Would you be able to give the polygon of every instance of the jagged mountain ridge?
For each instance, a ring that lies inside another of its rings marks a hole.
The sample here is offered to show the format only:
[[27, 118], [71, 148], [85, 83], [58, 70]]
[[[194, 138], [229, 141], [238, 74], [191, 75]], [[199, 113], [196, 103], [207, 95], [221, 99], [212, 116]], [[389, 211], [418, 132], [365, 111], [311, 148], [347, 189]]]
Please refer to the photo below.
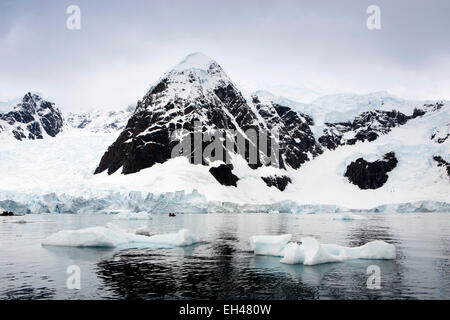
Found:
[[434, 104], [425, 104], [421, 109], [415, 108], [412, 115], [408, 116], [396, 110], [389, 111], [375, 110], [364, 112], [359, 115], [352, 121], [336, 123], [325, 123], [326, 127], [323, 132], [323, 135], [318, 138], [319, 143], [329, 149], [335, 149], [340, 146], [345, 145], [352, 145], [359, 141], [361, 142], [368, 141], [370, 142], [375, 140], [381, 135], [389, 133], [394, 127], [404, 125], [410, 120], [422, 116], [428, 112], [438, 110], [443, 106], [443, 102], [438, 102]]
[[56, 107], [54, 103], [44, 100], [40, 95], [33, 93], [27, 93], [23, 98], [21, 103], [14, 107], [12, 111], [5, 113], [0, 113], [0, 134], [3, 136], [11, 136], [18, 140], [31, 139], [29, 140], [42, 139], [46, 136], [54, 137], [63, 130], [64, 123], [64, 119], [60, 110]]

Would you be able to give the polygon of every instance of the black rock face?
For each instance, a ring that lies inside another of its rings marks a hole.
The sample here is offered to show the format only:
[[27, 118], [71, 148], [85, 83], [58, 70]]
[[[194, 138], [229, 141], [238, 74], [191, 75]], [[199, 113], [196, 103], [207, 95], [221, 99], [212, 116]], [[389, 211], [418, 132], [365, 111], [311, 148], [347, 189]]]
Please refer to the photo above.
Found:
[[[352, 145], [359, 141], [363, 142], [368, 141], [370, 142], [375, 140], [381, 135], [387, 134], [395, 127], [406, 124], [410, 120], [422, 116], [428, 111], [438, 110], [440, 108], [438, 104], [434, 105], [425, 105], [423, 109], [414, 109], [413, 115], [409, 116], [395, 110], [389, 111], [374, 110], [362, 113], [351, 122], [330, 123], [326, 123], [326, 128], [323, 132], [323, 134], [318, 140], [320, 144], [328, 149], [333, 150], [342, 145]], [[345, 138], [344, 135], [353, 136], [350, 138]]]
[[288, 107], [270, 102], [262, 103], [257, 96], [253, 96], [253, 102], [259, 114], [266, 123], [268, 130], [277, 130], [279, 137], [279, 141], [280, 167], [283, 168], [287, 165], [297, 170], [304, 163], [310, 160], [310, 156], [314, 157], [323, 153], [321, 146], [317, 143], [311, 130], [311, 126], [315, 123], [310, 116], [294, 111]]
[[443, 144], [450, 136], [450, 134], [446, 132], [450, 132], [450, 123], [447, 124], [447, 125], [440, 128], [436, 128], [433, 132], [431, 137], [432, 138], [430, 139], [439, 144]]
[[43, 100], [39, 95], [27, 93], [24, 97], [21, 103], [16, 106], [13, 111], [4, 114], [0, 114], [0, 120], [4, 120], [7, 125], [2, 126], [0, 121], [0, 132], [7, 130], [11, 130], [12, 135], [18, 140], [31, 139], [29, 140], [43, 139], [44, 135], [44, 132], [51, 137], [54, 137], [62, 131], [64, 122], [62, 114], [58, 108], [53, 103]]
[[439, 167], [442, 167], [446, 168], [447, 174], [450, 179], [450, 163], [449, 163], [446, 161], [440, 156], [434, 156], [433, 158], [437, 163]]
[[237, 176], [232, 173], [233, 167], [234, 166], [230, 165], [223, 164], [218, 167], [214, 167], [209, 170], [209, 171], [215, 178], [220, 184], [227, 186], [232, 186], [237, 187], [237, 182], [239, 179]]
[[0, 213], [0, 216], [14, 216], [14, 213], [12, 212], [6, 211], [2, 211], [4, 212]]
[[280, 191], [284, 191], [286, 188], [288, 184], [292, 182], [290, 178], [286, 176], [270, 176], [268, 177], [262, 177], [262, 179], [269, 187], [274, 186], [280, 190]]
[[[163, 163], [171, 158], [173, 149], [177, 144], [181, 144], [182, 140], [172, 138], [172, 134], [177, 130], [183, 130], [187, 132], [183, 139], [191, 139], [191, 151], [187, 156], [190, 161], [194, 163], [196, 153], [200, 152], [201, 163], [206, 164], [208, 159], [203, 159], [203, 151], [211, 140], [203, 141], [200, 147], [194, 145], [194, 133], [200, 133], [212, 130], [223, 132], [227, 129], [236, 129], [231, 117], [223, 111], [224, 104], [218, 100], [212, 102], [204, 96], [192, 101], [179, 99], [160, 105], [158, 105], [167, 93], [158, 91], [164, 86], [157, 85], [144, 99], [142, 103], [138, 103], [138, 107], [117, 139], [109, 148], [102, 158], [95, 174], [108, 170], [108, 174], [112, 174], [122, 166], [122, 174], [131, 174], [152, 166], [156, 163]], [[241, 118], [244, 112], [238, 110], [246, 105], [238, 107], [235, 98], [232, 106]], [[225, 141], [222, 145], [223, 159], [227, 152], [234, 152], [234, 150], [226, 150]], [[254, 124], [253, 120], [249, 123], [245, 124], [241, 122], [242, 127], [250, 127]], [[163, 80], [164, 84], [170, 80]], [[201, 125], [196, 128], [196, 123]], [[225, 104], [225, 108], [231, 107]]]
[[387, 182], [388, 178], [387, 173], [393, 170], [397, 165], [398, 161], [395, 156], [395, 153], [391, 152], [384, 155], [383, 159], [372, 162], [368, 162], [362, 158], [360, 158], [348, 165], [345, 175], [351, 183], [355, 184], [361, 189], [377, 189], [383, 186]]

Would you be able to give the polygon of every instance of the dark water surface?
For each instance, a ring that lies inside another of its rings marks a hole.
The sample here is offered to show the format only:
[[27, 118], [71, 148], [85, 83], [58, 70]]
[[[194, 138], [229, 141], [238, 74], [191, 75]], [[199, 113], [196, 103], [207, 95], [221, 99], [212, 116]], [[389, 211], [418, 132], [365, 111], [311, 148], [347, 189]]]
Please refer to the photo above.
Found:
[[[333, 219], [331, 214], [186, 214], [171, 218], [164, 215], [154, 215], [151, 221], [113, 221], [111, 215], [30, 215], [19, 219], [29, 222], [24, 224], [10, 223], [14, 218], [0, 218], [0, 299], [393, 299], [450, 299], [450, 215], [442, 213], [406, 214], [367, 214], [368, 220], [339, 221]], [[304, 236], [313, 236], [323, 243], [334, 243], [347, 246], [357, 246], [373, 240], [384, 240], [397, 246], [397, 260], [359, 260], [310, 266], [281, 264], [277, 257], [255, 256], [250, 250], [249, 237], [253, 235], [274, 235], [292, 232], [294, 242]], [[202, 241], [194, 246], [179, 248], [125, 248], [103, 249], [59, 247], [42, 247], [40, 243], [47, 236], [59, 230], [103, 226], [110, 221], [122, 228], [136, 228], [142, 226], [149, 228], [152, 234], [174, 232], [182, 228], [190, 228]], [[381, 290], [368, 290], [366, 268], [372, 264], [381, 268]], [[81, 271], [81, 290], [67, 290], [66, 281], [69, 276], [66, 271], [69, 265], [78, 265]]]

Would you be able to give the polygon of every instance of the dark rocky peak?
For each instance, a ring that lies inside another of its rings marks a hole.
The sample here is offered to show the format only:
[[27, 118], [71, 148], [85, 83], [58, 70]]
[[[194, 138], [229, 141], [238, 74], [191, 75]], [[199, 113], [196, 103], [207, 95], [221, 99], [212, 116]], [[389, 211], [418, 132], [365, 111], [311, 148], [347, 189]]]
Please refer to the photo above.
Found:
[[8, 134], [19, 140], [28, 139], [42, 139], [46, 135], [54, 137], [63, 130], [64, 121], [62, 114], [55, 104], [45, 100], [38, 94], [27, 93], [23, 98], [21, 103], [14, 107], [13, 111], [4, 114], [0, 114], [0, 133]]
[[[107, 170], [110, 175], [121, 167], [124, 174], [135, 173], [156, 163], [162, 163], [171, 158], [174, 147], [187, 141], [194, 141], [197, 133], [213, 135], [220, 138], [205, 139], [198, 147], [189, 142], [192, 147], [188, 154], [179, 154], [186, 156], [195, 163], [207, 164], [215, 160], [202, 155], [210, 141], [222, 142], [216, 144], [218, 148], [217, 155], [223, 154], [222, 158], [239, 151], [253, 168], [262, 165], [264, 156], [259, 154], [256, 162], [252, 164], [249, 153], [250, 146], [254, 145], [245, 132], [249, 129], [259, 133], [267, 129], [259, 122], [257, 116], [252, 110], [241, 93], [217, 63], [201, 54], [191, 54], [171, 71], [167, 73], [154, 85], [137, 105], [136, 110], [129, 120], [126, 126], [115, 143], [111, 145], [101, 160], [96, 173]], [[226, 134], [231, 130], [235, 130], [237, 135], [245, 141], [245, 146], [239, 150], [234, 146], [231, 148], [226, 145]], [[197, 158], [200, 153], [200, 162]]]
[[369, 162], [361, 158], [349, 164], [345, 173], [345, 177], [347, 177], [350, 182], [356, 185], [361, 189], [377, 189], [383, 186], [387, 182], [388, 178], [387, 173], [393, 170], [397, 166], [398, 162], [394, 152], [391, 152], [384, 155], [383, 158], [374, 162]]
[[316, 141], [310, 127], [315, 124], [313, 120], [310, 116], [295, 111], [288, 107], [280, 105], [264, 99], [255, 95], [252, 98], [252, 102], [260, 116], [263, 120], [268, 129], [277, 132], [279, 139], [278, 143], [280, 150], [280, 163], [283, 168], [287, 165], [295, 169], [297, 169], [305, 162], [322, 153], [322, 148]]

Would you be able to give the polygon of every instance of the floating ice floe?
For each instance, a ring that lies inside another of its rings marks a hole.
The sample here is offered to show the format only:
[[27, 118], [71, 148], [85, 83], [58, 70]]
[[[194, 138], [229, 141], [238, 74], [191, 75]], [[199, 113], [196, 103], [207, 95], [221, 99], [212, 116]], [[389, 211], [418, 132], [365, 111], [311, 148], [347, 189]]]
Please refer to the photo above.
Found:
[[25, 220], [10, 220], [8, 221], [4, 220], [3, 223], [9, 223], [24, 224], [29, 223], [29, 221]]
[[113, 220], [150, 220], [152, 219], [150, 214], [146, 212], [120, 212], [113, 217]]
[[284, 249], [290, 240], [291, 240], [292, 236], [291, 234], [284, 234], [286, 235], [272, 236], [254, 236], [250, 238], [251, 247], [255, 254], [261, 255], [284, 256]]
[[251, 238], [251, 244], [255, 254], [261, 255], [282, 256], [281, 263], [290, 264], [296, 264], [313, 265], [334, 262], [340, 262], [353, 259], [395, 259], [396, 255], [396, 249], [394, 245], [379, 240], [370, 242], [360, 247], [346, 247], [335, 244], [320, 244], [319, 241], [311, 237], [305, 237], [301, 239], [301, 245], [293, 242], [287, 243], [290, 239], [291, 235], [285, 235], [283, 236], [257, 236]]
[[10, 223], [25, 224], [29, 222], [26, 220], [20, 219], [22, 220], [14, 220], [10, 221]]
[[364, 216], [360, 215], [352, 214], [337, 214], [333, 215], [333, 220], [351, 221], [352, 220], [367, 220], [368, 218]]
[[125, 245], [136, 244], [140, 246], [150, 245], [188, 246], [198, 242], [196, 237], [189, 229], [182, 229], [175, 233], [171, 233], [147, 236], [124, 231], [110, 225], [106, 227], [93, 227], [76, 230], [63, 230], [51, 235], [42, 241], [42, 245], [47, 246], [89, 247], [116, 247], [120, 245]]

